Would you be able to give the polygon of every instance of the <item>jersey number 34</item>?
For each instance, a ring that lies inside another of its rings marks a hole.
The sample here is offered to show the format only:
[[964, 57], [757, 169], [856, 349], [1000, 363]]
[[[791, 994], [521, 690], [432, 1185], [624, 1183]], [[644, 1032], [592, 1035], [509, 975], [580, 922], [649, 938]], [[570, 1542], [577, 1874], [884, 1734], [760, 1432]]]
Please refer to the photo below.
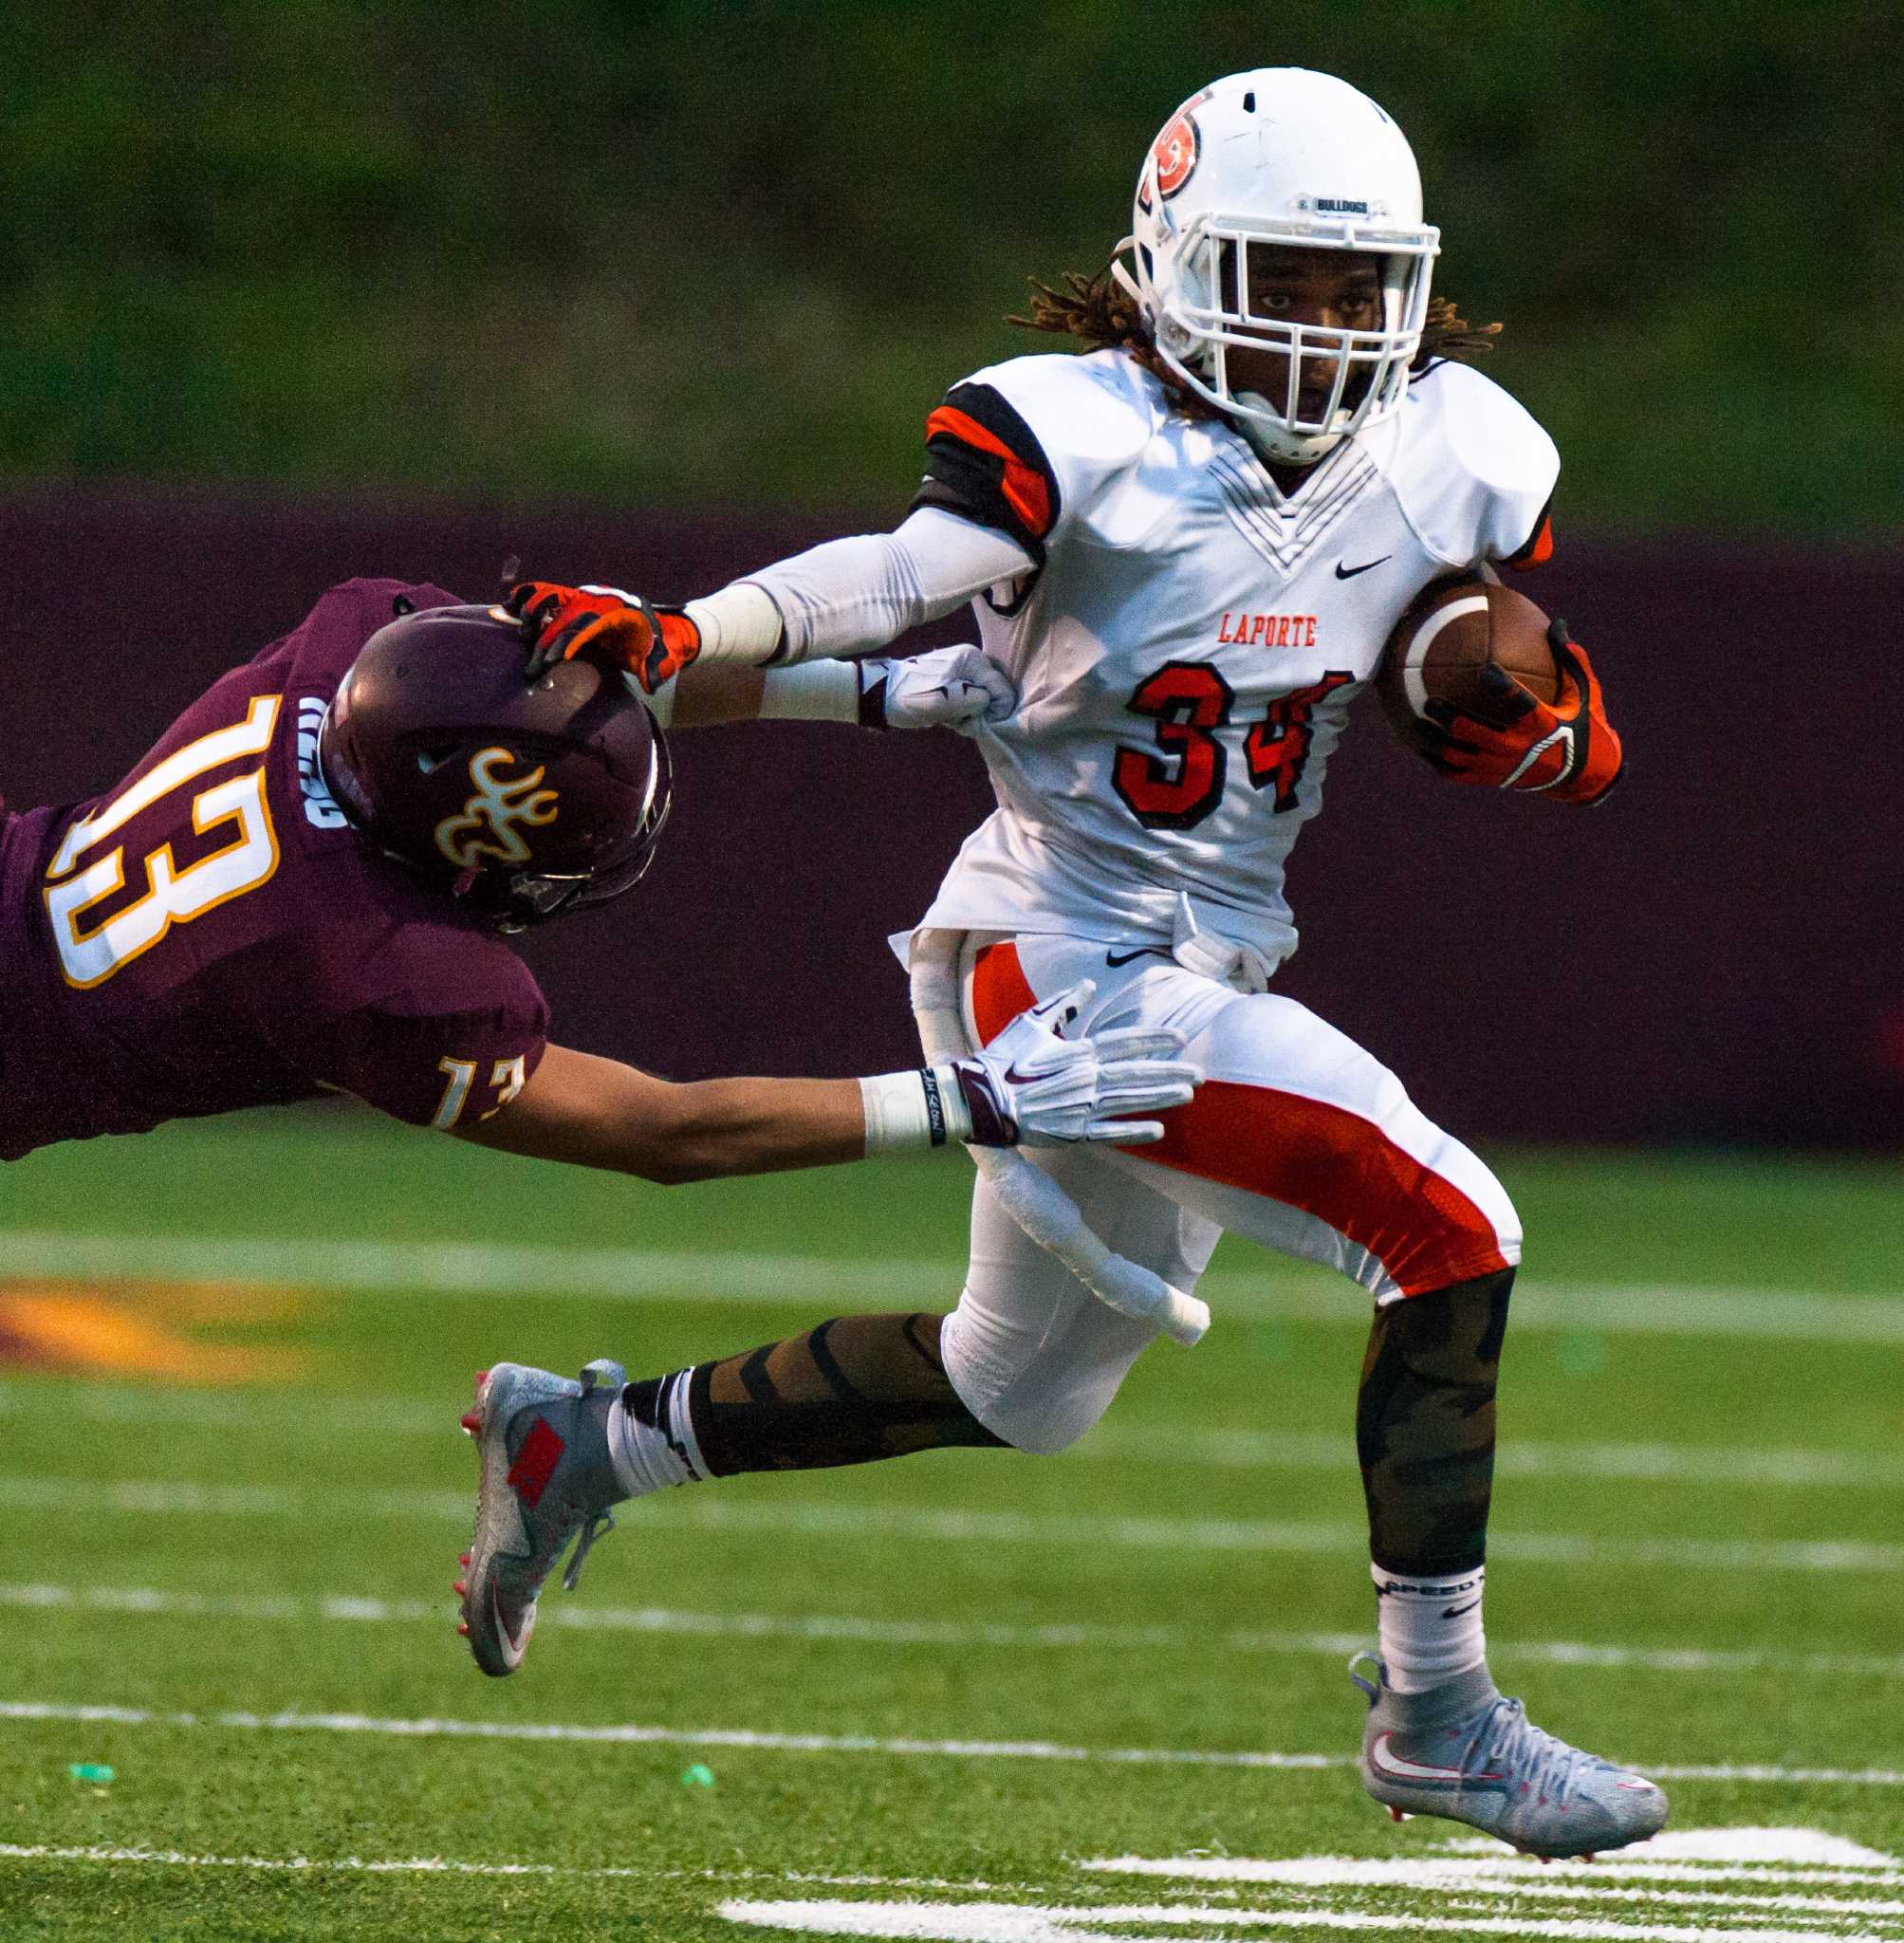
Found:
[[[1156, 752], [1120, 748], [1113, 770], [1113, 786], [1142, 826], [1154, 829], [1189, 830], [1208, 817], [1221, 800], [1227, 778], [1228, 750], [1213, 731], [1230, 725], [1234, 693], [1220, 672], [1209, 662], [1170, 661], [1137, 685], [1127, 705], [1131, 712], [1155, 720]], [[1277, 813], [1294, 808], [1312, 744], [1314, 705], [1354, 678], [1347, 672], [1329, 672], [1321, 680], [1270, 702], [1265, 716], [1249, 726], [1243, 744], [1250, 785], [1259, 791], [1271, 790]]]

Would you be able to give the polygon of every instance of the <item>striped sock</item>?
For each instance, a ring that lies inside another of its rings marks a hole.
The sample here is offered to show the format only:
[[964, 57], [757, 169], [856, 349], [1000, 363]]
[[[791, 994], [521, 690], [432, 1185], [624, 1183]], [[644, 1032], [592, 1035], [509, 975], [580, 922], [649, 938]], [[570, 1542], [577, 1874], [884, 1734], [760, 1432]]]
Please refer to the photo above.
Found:
[[629, 1496], [639, 1496], [674, 1485], [705, 1480], [709, 1473], [699, 1452], [689, 1405], [692, 1370], [681, 1370], [667, 1377], [628, 1383], [622, 1392], [619, 1407], [611, 1410], [608, 1422], [609, 1454], [618, 1479]]

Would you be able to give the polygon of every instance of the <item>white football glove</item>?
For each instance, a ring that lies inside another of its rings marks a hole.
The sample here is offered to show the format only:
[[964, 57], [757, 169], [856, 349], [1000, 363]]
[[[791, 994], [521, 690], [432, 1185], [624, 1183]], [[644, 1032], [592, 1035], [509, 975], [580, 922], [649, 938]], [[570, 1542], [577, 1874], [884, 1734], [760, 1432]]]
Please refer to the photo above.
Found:
[[936, 650], [903, 659], [878, 657], [857, 661], [860, 686], [860, 721], [863, 727], [903, 729], [945, 727], [969, 735], [980, 720], [994, 724], [1009, 717], [1017, 704], [1017, 687], [1002, 668], [974, 646], [964, 645]]
[[983, 1146], [1055, 1146], [1082, 1142], [1146, 1144], [1160, 1139], [1165, 1130], [1157, 1120], [1122, 1118], [1155, 1113], [1187, 1102], [1204, 1075], [1195, 1065], [1178, 1059], [1186, 1035], [1172, 1028], [1130, 1027], [1072, 1040], [1062, 1038], [1062, 1028], [1078, 1018], [1097, 989], [1087, 979], [1021, 1014], [975, 1056], [953, 1063], [952, 1071], [970, 1121], [970, 1142]]

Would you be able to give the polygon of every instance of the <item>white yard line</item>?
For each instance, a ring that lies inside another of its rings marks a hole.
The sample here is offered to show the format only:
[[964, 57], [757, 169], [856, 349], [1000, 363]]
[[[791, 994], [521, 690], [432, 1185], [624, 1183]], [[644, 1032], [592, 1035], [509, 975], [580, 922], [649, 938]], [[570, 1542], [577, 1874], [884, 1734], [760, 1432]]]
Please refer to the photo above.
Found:
[[[662, 1493], [643, 1505], [638, 1516], [660, 1526], [707, 1531], [925, 1541], [947, 1544], [1063, 1545], [1175, 1551], [1354, 1554], [1366, 1545], [1365, 1527], [1348, 1524], [959, 1510], [780, 1499], [759, 1502], [708, 1497], [694, 1489]], [[333, 1522], [366, 1516], [469, 1520], [474, 1493], [447, 1490], [205, 1485], [187, 1480], [141, 1479], [92, 1480], [0, 1475], [0, 1508], [212, 1517], [256, 1516]], [[1620, 1565], [1735, 1571], [1867, 1572], [1889, 1574], [1904, 1571], [1904, 1544], [1839, 1540], [1776, 1541], [1619, 1538], [1573, 1533], [1489, 1533], [1490, 1557], [1560, 1565]]]
[[335, 1872], [378, 1875], [421, 1874], [425, 1875], [726, 1882], [750, 1880], [826, 1886], [930, 1889], [939, 1891], [994, 1892], [1000, 1886], [988, 1881], [736, 1868], [693, 1870], [646, 1867], [458, 1860], [440, 1857], [371, 1859], [350, 1856], [328, 1858], [211, 1854], [134, 1846], [30, 1844], [0, 1842], [0, 1860], [69, 1861], [275, 1872]]
[[1119, 1922], [1150, 1926], [1198, 1924], [1213, 1930], [1299, 1929], [1550, 1938], [1565, 1943], [1811, 1943], [1835, 1934], [1876, 1935], [1876, 1932], [1825, 1929], [1715, 1928], [1611, 1920], [1390, 1915], [1313, 1908], [1269, 1911], [1152, 1904], [1042, 1908], [1018, 1904], [948, 1904], [925, 1906], [916, 1902], [793, 1901], [761, 1902], [734, 1899], [719, 1904], [719, 1914], [730, 1922], [832, 1936], [917, 1939], [917, 1943], [1147, 1943], [1147, 1938], [1128, 1930], [1103, 1927]]
[[[168, 1422], [245, 1430], [312, 1444], [365, 1434], [441, 1438], [455, 1414], [447, 1400], [428, 1402], [404, 1395], [327, 1395], [305, 1391], [189, 1389], [44, 1377], [0, 1384], [0, 1416], [54, 1415], [90, 1423], [147, 1422], [160, 1395]], [[1496, 1452], [1496, 1475], [1647, 1482], [1897, 1490], [1904, 1488], [1904, 1457], [1893, 1453], [1824, 1448], [1515, 1441]], [[1357, 1463], [1353, 1435], [1229, 1429], [1206, 1430], [1125, 1420], [1120, 1416], [1099, 1426], [1066, 1455], [1067, 1461], [1127, 1463], [1139, 1456], [1147, 1468], [1168, 1465], [1237, 1470], [1345, 1471]]]
[[[721, 1305], [952, 1303], [956, 1297], [963, 1266], [954, 1258], [832, 1259], [819, 1256], [469, 1244], [344, 1241], [332, 1236], [194, 1236], [0, 1229], [0, 1276], [250, 1281], [422, 1295], [589, 1298], [619, 1302], [682, 1301]], [[1904, 1298], [1692, 1286], [1549, 1283], [1534, 1279], [1516, 1286], [1516, 1327], [1904, 1345]], [[1228, 1269], [1206, 1277], [1200, 1290], [1220, 1319], [1272, 1317], [1365, 1325], [1367, 1299], [1350, 1286], [1290, 1280], [1272, 1265], [1262, 1274]]]
[[[1191, 1655], [1345, 1656], [1368, 1646], [1367, 1634], [1276, 1632], [1238, 1629], [1202, 1633], [1171, 1626], [1079, 1623], [1025, 1624], [872, 1619], [860, 1616], [698, 1612], [649, 1607], [631, 1608], [564, 1602], [544, 1608], [541, 1623], [579, 1631], [831, 1642], [863, 1646], [1169, 1652]], [[452, 1610], [448, 1598], [435, 1601], [362, 1596], [225, 1595], [134, 1586], [33, 1583], [0, 1583], [0, 1607], [41, 1612], [189, 1619], [221, 1618], [265, 1622], [446, 1625]], [[1647, 1649], [1575, 1641], [1495, 1641], [1490, 1642], [1495, 1661], [1675, 1672], [1770, 1672], [1802, 1675], [1904, 1679], [1904, 1656], [1742, 1651], [1693, 1647]]]
[[[1464, 1888], [1477, 1872], [1489, 1886], [1539, 1897], [1575, 1883], [1588, 1888], [1611, 1882], [1701, 1884], [1736, 1883], [1747, 1888], [1795, 1885], [1890, 1889], [1904, 1886], [1904, 1874], [1880, 1856], [1858, 1867], [1828, 1867], [1764, 1861], [1739, 1865], [1658, 1857], [1647, 1841], [1588, 1860], [1562, 1859], [1549, 1863], [1505, 1852], [1505, 1845], [1483, 1837], [1471, 1843], [1474, 1852], [1456, 1859], [1442, 1855], [1378, 1858], [1329, 1856], [1274, 1859], [1208, 1856], [1161, 1859], [1131, 1857], [1080, 1860], [1075, 1866], [1089, 1872], [1190, 1882], [1297, 1889], [1356, 1887], [1369, 1890]], [[1708, 1831], [1696, 1829], [1676, 1839], [1695, 1841]], [[1443, 1847], [1463, 1848], [1471, 1844], [1457, 1839]]]
[[[767, 1901], [730, 1897], [717, 1909], [728, 1920], [751, 1927], [967, 1943], [1138, 1943], [1103, 1927], [1119, 1921], [1179, 1930], [1193, 1924], [1223, 1932], [1305, 1927], [1555, 1937], [1589, 1943], [1775, 1943], [1835, 1935], [1877, 1936], [1873, 1920], [1891, 1931], [1904, 1908], [1896, 1899], [1791, 1895], [1784, 1885], [1817, 1880], [1821, 1872], [1773, 1866], [1745, 1870], [1637, 1860], [1618, 1868], [1626, 1876], [1715, 1884], [1731, 1878], [1758, 1889], [1615, 1887], [1608, 1868], [1562, 1864], [1540, 1873], [1517, 1860], [1303, 1858], [1285, 1861], [1084, 1861], [1085, 1870], [1135, 1870], [1153, 1876], [1216, 1876], [1296, 1896], [1297, 1907], [1194, 1906], [1191, 1889], [1174, 1902], [1036, 1904], [923, 1901], [916, 1892], [998, 1894], [992, 1882], [737, 1868], [698, 1870], [423, 1858], [271, 1857], [128, 1846], [0, 1842], [0, 1860], [302, 1875], [740, 1883], [915, 1892], [897, 1901], [835, 1898]], [[1395, 1915], [1316, 1906], [1305, 1893], [1319, 1890], [1396, 1891], [1520, 1899], [1533, 1907], [1494, 1916]], [[1621, 1904], [1661, 1913], [1697, 1907], [1749, 1927], [1730, 1929], [1619, 1920]], [[1893, 1869], [1831, 1872], [1847, 1886], [1876, 1891], [1901, 1878]], [[1599, 1904], [1608, 1915], [1583, 1921], [1534, 1914], [1541, 1904]], [[1765, 1923], [1780, 1915], [1806, 1923], [1798, 1931], [1772, 1931]], [[1856, 1932], [1833, 1918], [1858, 1918]]]
[[[1894, 1452], [1867, 1453], [1842, 1449], [1679, 1445], [1663, 1443], [1558, 1443], [1512, 1439], [1501, 1443], [1495, 1456], [1496, 1476], [1705, 1484], [1896, 1490], [1904, 1488], [1904, 1459]], [[1140, 1456], [1147, 1468], [1174, 1463], [1212, 1469], [1345, 1471], [1358, 1461], [1353, 1435], [1152, 1426], [1114, 1418], [1094, 1430], [1075, 1450], [1078, 1456], [1122, 1462]]]
[[[0, 1720], [48, 1721], [242, 1731], [338, 1733], [394, 1737], [698, 1747], [773, 1752], [864, 1754], [1118, 1765], [1167, 1765], [1262, 1770], [1308, 1770], [1354, 1767], [1354, 1755], [1277, 1751], [1084, 1747], [1041, 1740], [1008, 1741], [809, 1734], [739, 1729], [518, 1722], [434, 1717], [409, 1719], [340, 1712], [224, 1711], [203, 1713], [97, 1703], [0, 1701]], [[1904, 1787], [1904, 1769], [1789, 1767], [1771, 1765], [1686, 1766], [1643, 1764], [1645, 1773], [1666, 1779], [1741, 1780], [1803, 1786]]]
[[667, 1873], [615, 1867], [588, 1868], [532, 1863], [485, 1863], [443, 1859], [274, 1858], [126, 1847], [0, 1843], [0, 1860], [74, 1861], [118, 1864], [140, 1864], [185, 1868], [305, 1873], [338, 1872], [378, 1875], [418, 1874], [491, 1877], [649, 1878]]
[[[1798, 1916], [1809, 1914], [1904, 1917], [1904, 1899], [1864, 1897], [1857, 1898], [1794, 1893], [1781, 1886], [1792, 1878], [1785, 1871], [1738, 1872], [1741, 1879], [1775, 1893], [1754, 1893], [1748, 1889], [1664, 1887], [1653, 1869], [1644, 1869], [1646, 1886], [1618, 1887], [1605, 1876], [1571, 1880], [1557, 1879], [1550, 1870], [1538, 1881], [1525, 1872], [1505, 1873], [1492, 1863], [1427, 1860], [1373, 1860], [1344, 1858], [1331, 1865], [1308, 1861], [1281, 1868], [1270, 1862], [1254, 1874], [1207, 1875], [1204, 1879], [1272, 1884], [1307, 1890], [1333, 1888], [1417, 1890], [1438, 1894], [1530, 1898], [1538, 1901], [1720, 1907], [1742, 1914], [1752, 1911]], [[1874, 1873], [1850, 1878], [1860, 1888], [1889, 1887], [1904, 1880], [1897, 1875]], [[1183, 1878], [1188, 1871], [1166, 1867], [1132, 1872]], [[1707, 1871], [1691, 1871], [1679, 1880], [1711, 1882], [1717, 1879]]]
[[0, 1702], [0, 1719], [250, 1731], [363, 1734], [376, 1736], [712, 1748], [770, 1752], [859, 1754], [1046, 1761], [1074, 1764], [1168, 1765], [1260, 1769], [1323, 1769], [1354, 1765], [1354, 1756], [1276, 1751], [1091, 1748], [1040, 1740], [1006, 1741], [812, 1734], [720, 1728], [679, 1729], [638, 1724], [533, 1723], [438, 1718], [401, 1719], [350, 1713], [282, 1712], [266, 1715], [238, 1710], [201, 1713], [89, 1703]]

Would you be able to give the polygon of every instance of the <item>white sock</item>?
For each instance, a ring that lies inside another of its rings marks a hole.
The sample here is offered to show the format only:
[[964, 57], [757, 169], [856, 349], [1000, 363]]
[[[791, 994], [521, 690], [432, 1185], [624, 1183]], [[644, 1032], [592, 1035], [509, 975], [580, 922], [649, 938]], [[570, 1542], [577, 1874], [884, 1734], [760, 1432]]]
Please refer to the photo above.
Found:
[[1482, 1603], [1485, 1567], [1448, 1577], [1408, 1578], [1371, 1567], [1377, 1589], [1378, 1649], [1390, 1687], [1399, 1693], [1420, 1693], [1486, 1663]]
[[646, 1393], [637, 1408], [619, 1400], [610, 1411], [607, 1429], [610, 1458], [619, 1482], [629, 1496], [638, 1496], [674, 1485], [705, 1480], [708, 1474], [694, 1434], [689, 1406], [692, 1370], [681, 1370], [656, 1383], [630, 1387]]

